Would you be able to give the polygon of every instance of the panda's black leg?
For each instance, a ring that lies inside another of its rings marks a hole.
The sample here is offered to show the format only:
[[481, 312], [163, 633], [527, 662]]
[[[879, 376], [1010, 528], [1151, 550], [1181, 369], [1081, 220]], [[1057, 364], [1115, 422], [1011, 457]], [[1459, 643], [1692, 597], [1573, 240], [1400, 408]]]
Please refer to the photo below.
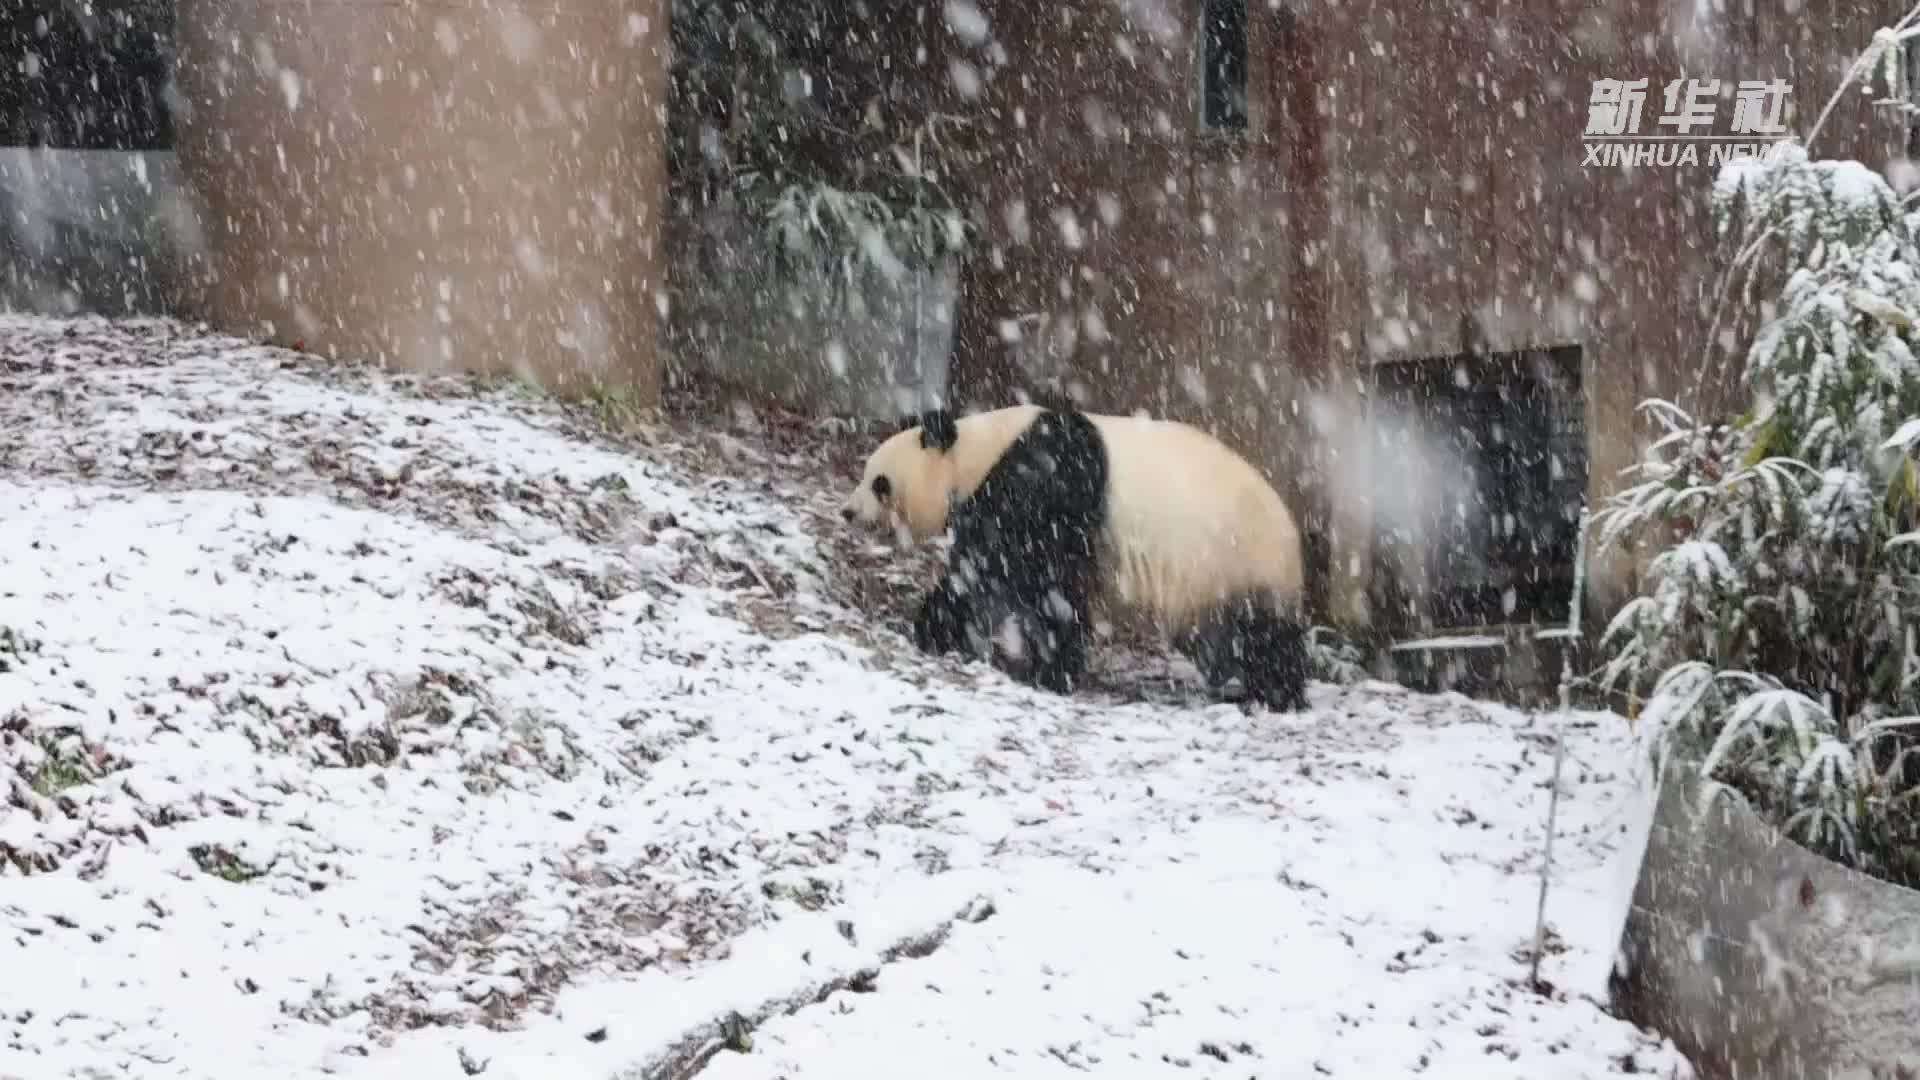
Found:
[[1047, 413], [1041, 416], [1001, 457], [973, 493], [948, 519], [954, 538], [949, 564], [958, 576], [947, 588], [958, 593], [952, 602], [942, 598], [925, 616], [929, 640], [938, 640], [945, 625], [957, 626], [956, 636], [988, 656], [996, 667], [1018, 682], [1069, 694], [1082, 679], [1087, 660], [1090, 584], [1097, 577], [1099, 552], [1106, 515], [1107, 459], [1098, 429], [1084, 415]]
[[1070, 694], [1083, 684], [1088, 658], [1088, 635], [1089, 615], [1084, 598], [1073, 594], [1078, 591], [1065, 586], [1056, 586], [1046, 591], [1030, 609], [1029, 618], [1045, 646], [1032, 661], [1032, 680], [1034, 684], [1055, 693]]
[[1278, 607], [1270, 598], [1253, 594], [1236, 596], [1218, 606], [1177, 638], [1174, 646], [1191, 658], [1215, 693], [1237, 676], [1248, 699], [1275, 711], [1299, 711], [1308, 707], [1305, 691], [1309, 671], [1305, 625], [1296, 616]]
[[1228, 681], [1239, 673], [1229, 663], [1230, 636], [1224, 632], [1217, 613], [1209, 613], [1208, 617], [1180, 632], [1172, 641], [1173, 647], [1192, 661], [1205, 682], [1208, 692], [1217, 695]]
[[1309, 668], [1307, 627], [1298, 617], [1268, 605], [1257, 605], [1248, 637], [1251, 652], [1246, 662], [1248, 696], [1274, 711], [1285, 712], [1305, 711], [1309, 706], [1306, 691]]
[[970, 616], [970, 605], [954, 588], [952, 576], [943, 577], [922, 601], [914, 621], [914, 637], [916, 646], [923, 652], [938, 656], [965, 646], [967, 621]]
[[1088, 656], [1088, 606], [1070, 585], [1016, 586], [1001, 581], [979, 604], [981, 635], [987, 639], [990, 661], [1001, 671], [1017, 681], [1055, 693], [1070, 694], [1082, 683]]

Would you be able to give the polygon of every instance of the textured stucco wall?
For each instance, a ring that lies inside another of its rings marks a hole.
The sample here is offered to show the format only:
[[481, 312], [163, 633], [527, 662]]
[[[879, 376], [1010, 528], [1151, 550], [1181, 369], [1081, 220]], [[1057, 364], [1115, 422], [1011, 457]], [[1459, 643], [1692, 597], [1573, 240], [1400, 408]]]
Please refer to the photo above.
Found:
[[1850, 1080], [1920, 1074], [1920, 894], [1840, 867], [1783, 838], [1737, 799], [1720, 798], [1703, 811], [1690, 765], [1669, 765], [1623, 936], [1617, 998], [1635, 1020], [1666, 1033], [1710, 1077], [1762, 1077], [1783, 1080]]
[[666, 282], [659, 233], [665, 182], [664, 140], [667, 31], [665, 0], [562, 0], [536, 5], [458, 0], [433, 5], [346, 0], [181, 0], [179, 8], [179, 160], [196, 193], [209, 252], [185, 298], [189, 311], [217, 325], [340, 357], [374, 360], [414, 370], [515, 373], [556, 389], [603, 382], [658, 393]]

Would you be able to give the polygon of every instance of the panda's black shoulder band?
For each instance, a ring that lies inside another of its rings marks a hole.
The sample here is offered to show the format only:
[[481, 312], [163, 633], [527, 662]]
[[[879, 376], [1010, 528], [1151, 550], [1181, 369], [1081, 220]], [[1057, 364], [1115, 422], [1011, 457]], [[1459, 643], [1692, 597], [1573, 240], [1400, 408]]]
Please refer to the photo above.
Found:
[[936, 409], [925, 412], [920, 419], [921, 435], [920, 441], [923, 448], [944, 451], [950, 449], [957, 443], [958, 437], [957, 423], [951, 411], [946, 409]]

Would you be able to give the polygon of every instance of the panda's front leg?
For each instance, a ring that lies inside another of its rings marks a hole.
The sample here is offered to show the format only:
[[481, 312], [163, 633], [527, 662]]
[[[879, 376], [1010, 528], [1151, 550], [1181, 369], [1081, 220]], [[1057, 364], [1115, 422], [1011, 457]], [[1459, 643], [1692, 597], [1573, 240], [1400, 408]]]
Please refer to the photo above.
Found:
[[1035, 621], [1045, 631], [1048, 647], [1034, 673], [1036, 684], [1057, 693], [1070, 694], [1084, 684], [1089, 660], [1089, 638], [1092, 619], [1085, 588], [1065, 574], [1055, 577], [1040, 594], [1034, 611]]
[[992, 664], [1017, 681], [1059, 694], [1072, 694], [1083, 683], [1088, 660], [1086, 603], [1069, 582], [994, 582], [984, 586], [974, 609]]
[[966, 642], [965, 631], [970, 612], [970, 604], [955, 588], [953, 575], [948, 572], [922, 600], [914, 620], [914, 638], [916, 646], [924, 653], [942, 655], [962, 647]]

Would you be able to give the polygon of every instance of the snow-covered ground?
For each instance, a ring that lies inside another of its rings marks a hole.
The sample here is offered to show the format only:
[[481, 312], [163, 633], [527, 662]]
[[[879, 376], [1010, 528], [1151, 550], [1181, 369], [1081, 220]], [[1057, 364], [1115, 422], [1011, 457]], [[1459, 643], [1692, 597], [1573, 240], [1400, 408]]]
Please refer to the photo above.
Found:
[[1623, 720], [1584, 713], [1570, 724], [1544, 995], [1526, 983], [1551, 760], [1549, 718], [1371, 683], [1315, 685], [1310, 715], [1249, 715], [1186, 691], [1177, 663], [1071, 700], [1028, 691], [978, 667], [916, 657], [885, 610], [871, 552], [838, 525], [830, 452], [689, 420], [616, 442], [526, 392], [339, 367], [166, 323], [0, 321], [0, 1077], [793, 1077], [1069, 1075], [1587, 1077], [1674, 1069], [1673, 1052], [1599, 1007], [1640, 816]]

